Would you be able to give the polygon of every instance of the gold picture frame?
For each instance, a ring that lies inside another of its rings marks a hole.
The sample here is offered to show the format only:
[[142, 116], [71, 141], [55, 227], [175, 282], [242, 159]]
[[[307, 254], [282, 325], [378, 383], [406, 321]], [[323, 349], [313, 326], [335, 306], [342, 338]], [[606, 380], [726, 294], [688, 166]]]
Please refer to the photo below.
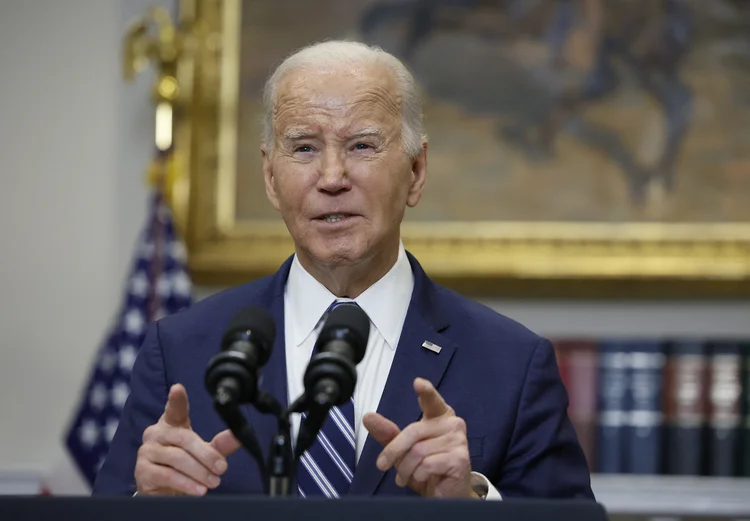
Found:
[[[750, 295], [750, 224], [739, 222], [704, 223], [614, 222], [440, 222], [405, 222], [402, 229], [405, 247], [419, 259], [428, 274], [439, 282], [475, 296], [551, 297], [644, 297], [665, 298], [740, 297]], [[180, 26], [189, 28], [198, 43], [192, 53], [185, 53], [178, 62], [178, 81], [182, 103], [176, 114], [175, 151], [180, 170], [171, 193], [172, 207], [189, 252], [189, 267], [197, 284], [216, 285], [236, 284], [273, 273], [293, 251], [293, 244], [281, 219], [274, 223], [237, 220], [235, 213], [241, 0], [181, 0], [180, 5]]]

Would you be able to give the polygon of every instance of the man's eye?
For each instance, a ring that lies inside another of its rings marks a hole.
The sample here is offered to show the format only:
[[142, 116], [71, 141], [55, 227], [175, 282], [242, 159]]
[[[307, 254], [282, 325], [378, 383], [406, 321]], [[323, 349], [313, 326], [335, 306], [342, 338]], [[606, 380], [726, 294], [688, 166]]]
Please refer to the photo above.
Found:
[[355, 149], [360, 150], [365, 150], [373, 147], [366, 143], [358, 143], [355, 145]]
[[295, 152], [300, 152], [305, 153], [310, 152], [312, 151], [312, 147], [308, 145], [302, 145], [295, 148]]

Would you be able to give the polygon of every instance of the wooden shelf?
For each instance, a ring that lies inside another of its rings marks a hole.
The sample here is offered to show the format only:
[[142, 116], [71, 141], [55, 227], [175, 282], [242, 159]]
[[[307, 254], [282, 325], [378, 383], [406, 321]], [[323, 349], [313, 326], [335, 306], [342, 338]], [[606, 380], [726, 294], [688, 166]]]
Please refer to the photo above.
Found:
[[610, 514], [663, 515], [675, 516], [686, 515], [715, 516], [743, 516], [750, 517], [750, 478], [737, 478], [673, 476], [613, 475], [592, 475], [592, 487], [598, 502], [602, 504]]

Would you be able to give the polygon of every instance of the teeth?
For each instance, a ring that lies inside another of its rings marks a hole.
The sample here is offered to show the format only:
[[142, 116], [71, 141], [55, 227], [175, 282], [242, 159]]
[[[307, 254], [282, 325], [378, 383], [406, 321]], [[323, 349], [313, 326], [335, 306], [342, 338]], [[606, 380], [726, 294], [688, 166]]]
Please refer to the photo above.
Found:
[[338, 222], [339, 221], [347, 217], [345, 216], [347, 215], [339, 214], [332, 214], [334, 215], [329, 215], [324, 218], [325, 222], [330, 223]]

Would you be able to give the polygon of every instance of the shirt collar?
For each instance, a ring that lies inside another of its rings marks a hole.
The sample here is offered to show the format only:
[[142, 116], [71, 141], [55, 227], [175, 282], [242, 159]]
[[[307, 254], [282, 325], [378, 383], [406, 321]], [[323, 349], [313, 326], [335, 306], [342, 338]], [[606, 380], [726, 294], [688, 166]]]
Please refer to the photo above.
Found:
[[[398, 256], [395, 264], [385, 275], [354, 300], [367, 314], [372, 324], [381, 334], [390, 348], [395, 350], [410, 302], [414, 283], [412, 271], [402, 242], [400, 243]], [[293, 321], [292, 327], [295, 345], [300, 346], [315, 329], [324, 313], [336, 298], [333, 294], [305, 270], [295, 255], [290, 270], [286, 287], [291, 314]]]

